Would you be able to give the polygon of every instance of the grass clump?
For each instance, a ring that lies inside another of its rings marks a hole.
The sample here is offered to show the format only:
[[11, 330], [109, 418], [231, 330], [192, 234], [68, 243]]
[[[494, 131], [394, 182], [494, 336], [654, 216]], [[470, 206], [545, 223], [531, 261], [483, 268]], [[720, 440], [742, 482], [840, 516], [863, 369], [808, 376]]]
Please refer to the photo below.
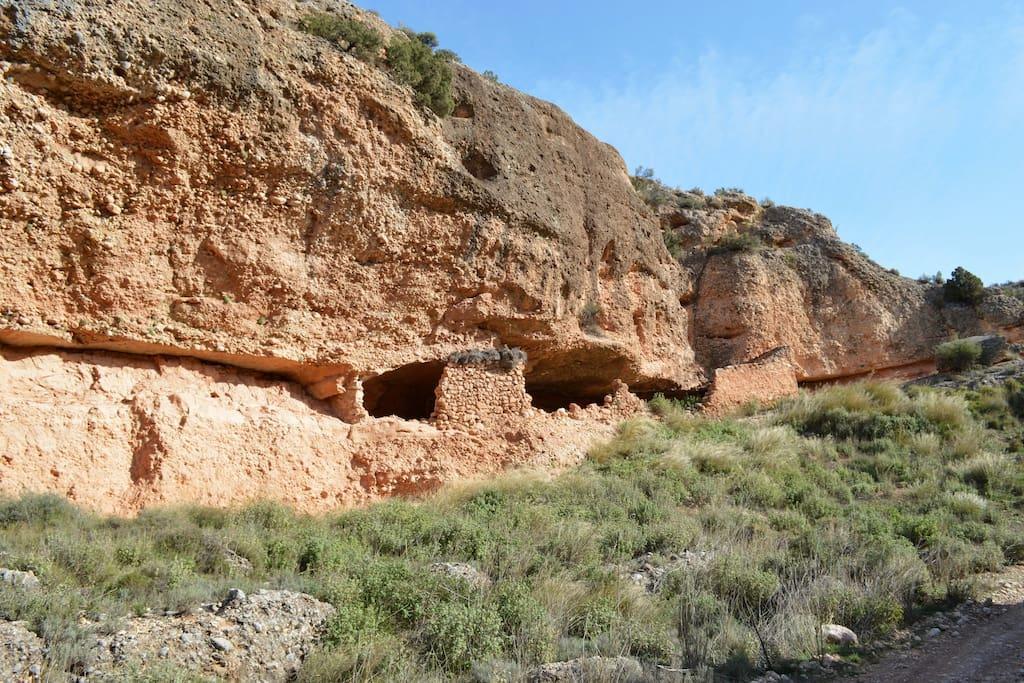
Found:
[[975, 341], [967, 340], [955, 340], [939, 345], [935, 350], [936, 362], [940, 372], [962, 372], [977, 366], [983, 355], [983, 350], [981, 344]]
[[714, 254], [719, 254], [737, 252], [743, 252], [752, 253], [762, 250], [765, 246], [764, 240], [757, 234], [749, 231], [733, 231], [724, 235], [715, 242], [710, 251]]
[[630, 179], [633, 187], [642, 200], [652, 208], [656, 210], [671, 200], [673, 196], [673, 190], [656, 177], [653, 169], [638, 165]]
[[[298, 680], [470, 680], [488, 676], [518, 680], [539, 663], [578, 656], [627, 654], [649, 664], [691, 669], [696, 676], [746, 679], [768, 666], [780, 671], [822, 652], [819, 624], [840, 623], [854, 629], [867, 644], [931, 610], [968, 596], [974, 575], [1024, 558], [1024, 468], [1006, 436], [1021, 425], [1016, 405], [1021, 386], [958, 394], [864, 382], [806, 393], [752, 419], [708, 420], [683, 400], [654, 398], [651, 417], [628, 420], [577, 469], [554, 478], [522, 474], [458, 485], [422, 501], [392, 500], [363, 509], [312, 517], [267, 502], [231, 510], [180, 508], [144, 512], [137, 519], [109, 519], [79, 511], [59, 498], [34, 496], [0, 502], [0, 549], [6, 567], [35, 570], [44, 588], [31, 594], [0, 586], [0, 618], [26, 620], [50, 645], [50, 671], [59, 672], [88, 665], [89, 651], [78, 617], [103, 613], [115, 620], [149, 609], [176, 609], [219, 598], [232, 586], [250, 590], [267, 585], [305, 591], [336, 606], [320, 647], [306, 662]], [[430, 570], [433, 562], [467, 562], [491, 579], [482, 586]], [[632, 583], [630, 574], [647, 563], [664, 569], [653, 592]], [[243, 556], [253, 568], [242, 574], [226, 559]]]

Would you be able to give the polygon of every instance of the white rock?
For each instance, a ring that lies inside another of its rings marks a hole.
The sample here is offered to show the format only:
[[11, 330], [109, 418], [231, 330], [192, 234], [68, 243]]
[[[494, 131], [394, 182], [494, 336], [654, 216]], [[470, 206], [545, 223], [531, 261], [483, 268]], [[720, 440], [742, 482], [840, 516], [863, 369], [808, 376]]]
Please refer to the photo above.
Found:
[[836, 624], [826, 624], [821, 626], [821, 632], [823, 637], [827, 643], [846, 646], [852, 645], [856, 645], [860, 642], [857, 634], [850, 629], [844, 626]]

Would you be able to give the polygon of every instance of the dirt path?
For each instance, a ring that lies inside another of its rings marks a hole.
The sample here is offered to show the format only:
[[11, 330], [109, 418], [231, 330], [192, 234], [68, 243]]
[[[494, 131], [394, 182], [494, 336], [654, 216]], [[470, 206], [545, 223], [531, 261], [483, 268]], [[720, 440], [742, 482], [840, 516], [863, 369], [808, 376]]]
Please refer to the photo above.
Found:
[[1024, 681], [1024, 566], [1010, 568], [991, 579], [995, 587], [989, 593], [992, 605], [978, 604], [958, 610], [949, 626], [936, 635], [925, 635], [921, 644], [908, 650], [892, 652], [851, 680], [863, 683], [899, 683], [903, 682], [926, 683], [1007, 683]]

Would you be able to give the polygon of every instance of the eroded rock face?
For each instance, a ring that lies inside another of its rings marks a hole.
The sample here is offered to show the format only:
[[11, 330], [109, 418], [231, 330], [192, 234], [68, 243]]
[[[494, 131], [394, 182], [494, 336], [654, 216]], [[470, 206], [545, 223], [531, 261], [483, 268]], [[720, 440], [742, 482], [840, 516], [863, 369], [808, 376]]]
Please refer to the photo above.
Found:
[[[274, 499], [308, 512], [366, 503], [382, 496], [430, 492], [449, 480], [490, 475], [515, 465], [557, 469], [580, 461], [593, 440], [610, 437], [618, 420], [644, 408], [623, 386], [602, 405], [594, 405], [574, 416], [533, 409], [490, 424], [432, 423], [388, 417], [348, 425], [334, 414], [329, 402], [312, 399], [300, 384], [247, 370], [182, 358], [137, 356], [98, 352], [11, 349], [0, 346], [0, 492], [11, 496], [34, 490], [60, 493], [90, 509], [119, 514], [131, 513], [149, 505], [188, 502], [225, 506], [260, 498]], [[515, 369], [522, 390], [521, 367]]]
[[839, 239], [827, 217], [791, 207], [761, 206], [746, 195], [730, 194], [707, 199], [682, 192], [677, 200], [692, 209], [670, 203], [662, 208], [660, 217], [694, 286], [684, 295], [691, 303], [693, 343], [698, 363], [710, 369], [746, 362], [779, 347], [790, 347], [799, 381], [834, 379], [905, 367], [915, 373], [933, 358], [935, 345], [953, 336], [1024, 328], [1024, 305], [1009, 296], [991, 296], [979, 308], [944, 305], [940, 287], [923, 284], [882, 268], [857, 249]]
[[[361, 377], [444, 356], [466, 346], [507, 343], [527, 350], [531, 385], [572, 386], [598, 399], [618, 376], [639, 388], [697, 384], [703, 379], [686, 341], [687, 314], [672, 291], [677, 272], [660, 241], [658, 227], [631, 189], [624, 163], [615, 151], [583, 131], [555, 107], [456, 67], [456, 96], [464, 115], [442, 120], [414, 106], [409, 93], [382, 72], [297, 29], [299, 10], [285, 2], [174, 1], [57, 4], [28, 0], [1, 16], [4, 118], [0, 123], [0, 140], [11, 146], [10, 169], [20, 185], [0, 196], [3, 217], [0, 307], [5, 343], [85, 344], [138, 352], [182, 353], [290, 375], [306, 383], [352, 372]], [[594, 326], [580, 325], [582, 310], [600, 309]]]
[[[0, 11], [0, 372], [5, 382], [0, 398], [0, 491], [57, 490], [95, 509], [124, 512], [166, 502], [236, 503], [259, 495], [314, 510], [431, 489], [450, 479], [492, 473], [512, 464], [555, 466], [575, 461], [618, 419], [644, 409], [632, 393], [705, 388], [717, 368], [746, 362], [778, 346], [789, 346], [798, 380], [835, 378], [927, 360], [935, 343], [957, 330], [972, 334], [1018, 329], [1024, 316], [1020, 300], [994, 296], [980, 310], [941, 306], [936, 291], [886, 272], [841, 242], [822, 216], [792, 209], [763, 207], [746, 195], [729, 193], [698, 209], [670, 203], [657, 217], [639, 199], [616, 150], [590, 136], [556, 107], [454, 66], [455, 113], [444, 121], [414, 105], [410, 92], [379, 70], [296, 28], [303, 13], [320, 8], [356, 15], [388, 33], [381, 21], [341, 1], [115, 0], [108, 2], [25, 0]], [[500, 392], [444, 374], [448, 356], [465, 348], [523, 348], [529, 358]], [[756, 231], [766, 249], [723, 250], [722, 240], [739, 231]], [[457, 409], [435, 405], [439, 384]], [[670, 231], [678, 258], [666, 249], [662, 230]]]

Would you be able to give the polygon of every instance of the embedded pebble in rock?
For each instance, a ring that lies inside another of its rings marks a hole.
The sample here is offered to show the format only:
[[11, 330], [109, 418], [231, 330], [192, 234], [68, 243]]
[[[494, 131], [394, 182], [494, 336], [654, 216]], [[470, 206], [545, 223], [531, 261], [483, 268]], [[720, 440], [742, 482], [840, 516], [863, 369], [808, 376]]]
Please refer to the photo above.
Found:
[[275, 682], [287, 680], [295, 674], [308, 652], [318, 644], [326, 621], [335, 612], [334, 608], [307, 595], [287, 591], [261, 590], [247, 596], [235, 588], [223, 603], [207, 605], [178, 616], [149, 615], [127, 620], [122, 630], [111, 636], [97, 640], [92, 652], [95, 670], [90, 679], [115, 680], [127, 665], [144, 668], [151, 662], [168, 662], [192, 674], [238, 680]]
[[44, 642], [35, 634], [28, 630], [26, 622], [16, 622], [0, 621], [0, 681], [25, 681], [24, 674], [31, 671], [35, 667], [39, 667], [44, 657]]
[[228, 639], [216, 637], [211, 639], [211, 644], [218, 650], [224, 652], [229, 652], [234, 648], [232, 644]]

